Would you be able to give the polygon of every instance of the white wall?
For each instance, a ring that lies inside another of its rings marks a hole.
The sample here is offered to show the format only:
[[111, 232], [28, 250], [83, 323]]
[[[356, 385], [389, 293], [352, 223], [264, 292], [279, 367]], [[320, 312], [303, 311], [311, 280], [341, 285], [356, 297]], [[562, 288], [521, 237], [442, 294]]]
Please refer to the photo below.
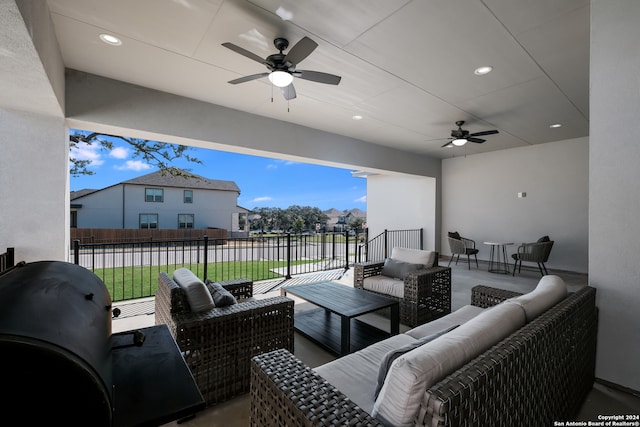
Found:
[[[545, 234], [555, 241], [547, 267], [552, 268], [586, 273], [588, 268], [588, 202], [589, 150], [588, 137], [569, 140], [444, 160], [442, 167], [442, 253], [450, 254], [447, 238], [447, 231], [457, 231], [463, 236], [475, 240], [479, 253], [478, 258], [488, 260], [491, 248], [482, 242], [489, 241], [514, 242], [513, 246], [507, 247], [507, 254], [515, 252], [519, 243], [535, 241]], [[517, 192], [526, 192], [526, 198], [517, 198]]]
[[640, 52], [638, 48], [640, 37], [640, 2], [628, 0], [592, 0], [591, 4], [590, 129], [590, 237], [589, 272], [590, 284], [597, 288], [597, 304], [599, 308], [599, 324], [596, 377], [639, 391], [640, 387], [640, 223], [638, 219], [640, 209], [640, 168], [638, 164], [640, 159], [640, 77]]
[[52, 117], [0, 109], [0, 189], [0, 252], [4, 252], [7, 247], [14, 247], [16, 251], [16, 261], [57, 260], [66, 260], [69, 230], [68, 217], [69, 206], [68, 183], [68, 145], [63, 144], [68, 135], [63, 118]]
[[[0, 38], [3, 52], [0, 62], [0, 181], [0, 253], [8, 247], [16, 248], [16, 261], [67, 260], [69, 234], [68, 134], [62, 109], [65, 102], [57, 97], [64, 95], [64, 69], [46, 2], [20, 1], [19, 5], [12, 1], [2, 1], [0, 17]], [[26, 13], [26, 24], [20, 12]]]
[[438, 250], [439, 234], [436, 224], [436, 179], [432, 178], [406, 175], [372, 175], [367, 178], [367, 223], [370, 238], [375, 237], [386, 229], [394, 230], [423, 228], [423, 241], [425, 250]]

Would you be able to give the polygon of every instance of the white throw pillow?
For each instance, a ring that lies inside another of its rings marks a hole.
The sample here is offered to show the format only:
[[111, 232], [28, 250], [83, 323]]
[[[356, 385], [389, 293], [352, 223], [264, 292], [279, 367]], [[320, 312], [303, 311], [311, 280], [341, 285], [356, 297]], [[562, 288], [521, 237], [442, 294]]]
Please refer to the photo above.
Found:
[[173, 280], [182, 288], [185, 293], [192, 312], [198, 312], [207, 310], [215, 307], [212, 297], [205, 285], [193, 272], [186, 268], [181, 268], [174, 271]]
[[507, 302], [517, 304], [525, 311], [527, 322], [531, 321], [550, 308], [562, 300], [567, 297], [567, 288], [565, 283], [559, 276], [553, 275], [547, 275], [542, 277], [534, 290], [526, 294], [506, 300]]
[[425, 268], [430, 268], [434, 264], [435, 260], [435, 252], [422, 250], [405, 248], [399, 247], [394, 247], [391, 254], [391, 258], [395, 260], [410, 263], [417, 264], [421, 264], [425, 266]]

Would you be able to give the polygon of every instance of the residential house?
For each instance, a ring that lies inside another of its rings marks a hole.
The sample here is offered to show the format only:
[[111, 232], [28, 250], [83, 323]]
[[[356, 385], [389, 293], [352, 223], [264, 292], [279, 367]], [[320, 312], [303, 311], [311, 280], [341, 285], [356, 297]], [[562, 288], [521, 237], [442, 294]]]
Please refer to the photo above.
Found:
[[345, 231], [347, 226], [352, 218], [362, 218], [366, 219], [366, 213], [363, 211], [357, 208], [349, 210], [345, 210], [341, 211], [334, 208], [330, 209], [322, 212], [329, 217], [326, 226], [326, 230], [337, 231]]
[[[640, 38], [640, 2], [628, 0], [577, 0], [556, 2], [502, 1], [384, 2], [363, 12], [360, 3], [341, 2], [340, 12], [307, 0], [286, 3], [294, 12], [278, 8], [290, 18], [283, 20], [266, 1], [235, 2], [164, 2], [153, 10], [157, 19], [144, 19], [147, 8], [109, 8], [99, 0], [1, 1], [0, 50], [0, 247], [15, 247], [18, 260], [67, 259], [69, 222], [68, 132], [74, 128], [343, 167], [367, 172], [367, 224], [373, 235], [379, 229], [423, 228], [425, 246], [446, 254], [446, 231], [455, 230], [475, 238], [485, 260], [490, 252], [482, 242], [497, 239], [518, 243], [549, 233], [556, 241], [547, 267], [588, 272], [590, 285], [596, 288], [599, 322], [596, 377], [620, 386], [640, 391], [639, 274], [640, 199], [636, 185], [640, 181], [639, 106], [637, 42]], [[227, 81], [265, 71], [264, 66], [220, 45], [228, 41], [265, 56], [274, 53], [267, 40], [287, 34], [295, 41], [308, 34], [320, 45], [300, 67], [342, 75], [339, 87], [295, 79], [297, 98], [286, 102], [264, 77], [231, 86]], [[471, 132], [500, 129], [484, 143], [455, 148], [441, 146], [456, 120], [466, 120]], [[98, 36], [111, 31], [123, 38], [119, 46], [104, 45]], [[489, 64], [495, 68], [489, 75], [474, 75], [474, 67]]]
[[176, 176], [158, 171], [149, 174], [115, 184], [100, 190], [82, 190], [71, 193], [71, 225], [80, 228], [133, 228], [166, 229], [195, 229], [222, 228], [231, 232], [240, 230], [240, 216], [248, 214], [248, 210], [237, 205], [237, 199], [241, 191], [234, 181], [214, 180], [190, 174]]

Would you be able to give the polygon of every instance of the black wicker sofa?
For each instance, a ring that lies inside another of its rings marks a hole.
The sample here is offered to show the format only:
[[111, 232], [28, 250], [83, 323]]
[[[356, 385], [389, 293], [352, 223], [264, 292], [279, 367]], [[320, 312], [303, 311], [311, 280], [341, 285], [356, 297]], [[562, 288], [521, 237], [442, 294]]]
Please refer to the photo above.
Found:
[[[390, 423], [382, 417], [375, 418], [318, 373], [322, 367], [311, 369], [286, 350], [278, 350], [253, 357], [251, 369], [251, 426], [309, 426], [342, 425], [374, 426], [391, 425], [440, 426], [533, 426], [551, 425], [558, 420], [571, 420], [577, 413], [593, 385], [594, 378], [597, 323], [597, 309], [595, 303], [595, 288], [584, 287], [559, 301], [489, 348], [418, 393], [419, 408], [414, 418], [405, 424]], [[477, 285], [472, 290], [470, 310], [495, 306], [508, 299], [521, 295], [515, 292]], [[342, 380], [343, 385], [351, 382]]]

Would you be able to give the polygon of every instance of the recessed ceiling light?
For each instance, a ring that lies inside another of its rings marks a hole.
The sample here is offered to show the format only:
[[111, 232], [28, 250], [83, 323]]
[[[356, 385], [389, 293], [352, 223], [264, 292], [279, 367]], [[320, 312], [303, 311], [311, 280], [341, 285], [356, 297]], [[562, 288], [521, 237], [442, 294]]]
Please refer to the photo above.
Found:
[[548, 127], [552, 128], [557, 128], [562, 127], [562, 124], [558, 123], [554, 124], [553, 124]]
[[355, 120], [362, 120], [363, 118], [363, 116], [359, 115], [356, 115], [352, 116], [352, 119]]
[[493, 70], [493, 67], [491, 66], [481, 66], [483, 67], [478, 67], [478, 68], [474, 70], [474, 74], [479, 75], [483, 75], [487, 74]]
[[99, 35], [100, 39], [104, 42], [111, 45], [118, 46], [122, 44], [122, 42], [118, 37], [108, 34], [104, 33]]

